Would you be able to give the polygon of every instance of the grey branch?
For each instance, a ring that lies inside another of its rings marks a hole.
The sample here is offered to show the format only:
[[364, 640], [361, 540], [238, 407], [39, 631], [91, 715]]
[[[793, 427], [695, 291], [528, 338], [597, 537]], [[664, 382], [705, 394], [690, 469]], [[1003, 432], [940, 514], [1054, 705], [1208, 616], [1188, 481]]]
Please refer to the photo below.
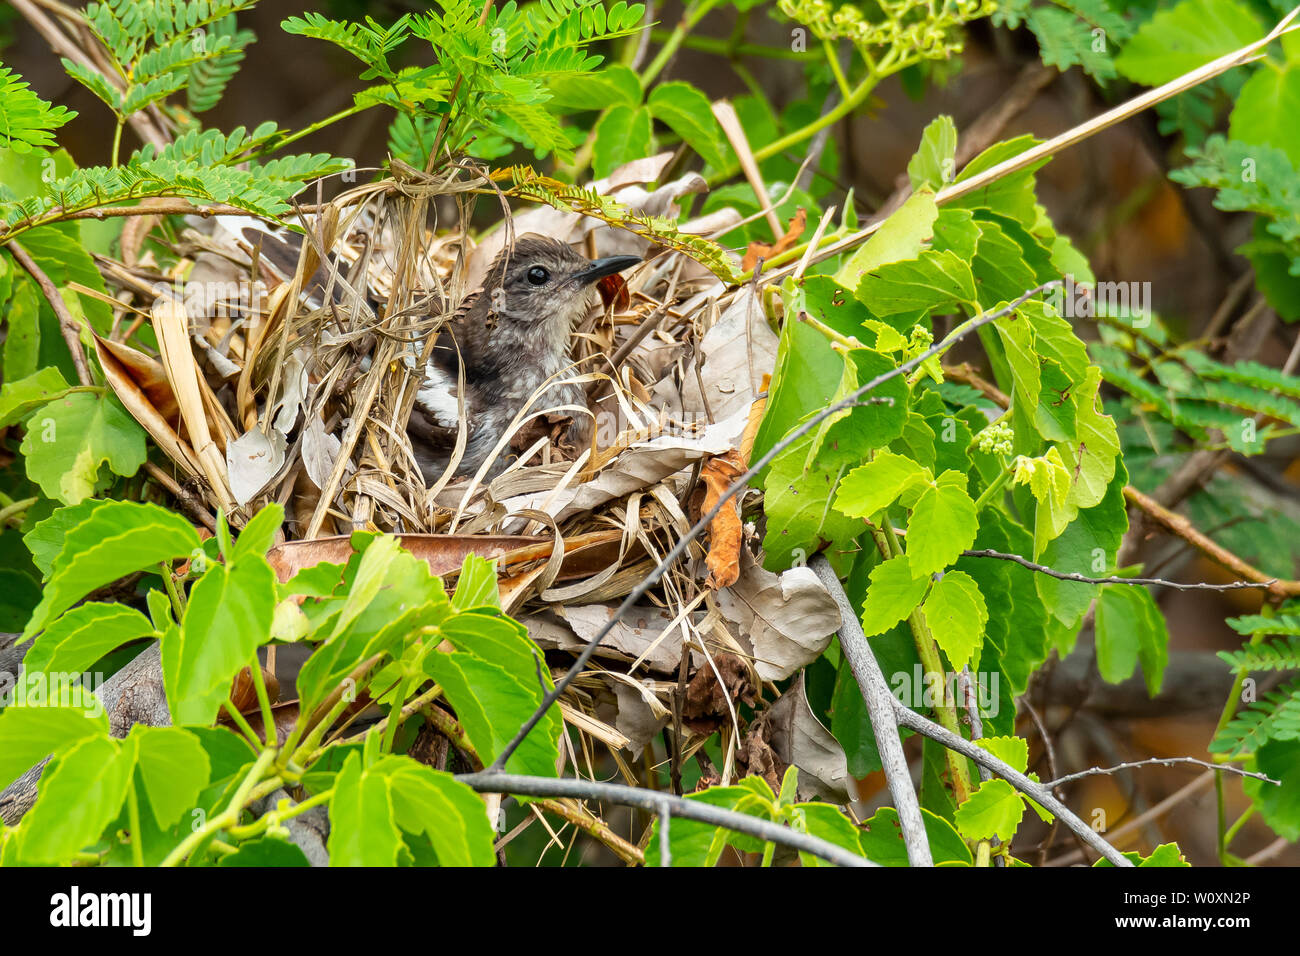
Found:
[[571, 667], [495, 759], [489, 770], [501, 771], [509, 758], [569, 685], [585, 668], [596, 648], [621, 620], [677, 561], [724, 507], [747, 486], [750, 480], [780, 454], [835, 413], [856, 406], [864, 395], [885, 383], [916, 368], [928, 359], [950, 348], [960, 339], [1003, 316], [1010, 314], [1035, 295], [1062, 284], [1062, 280], [1052, 280], [1027, 291], [1005, 306], [975, 318], [917, 356], [887, 372], [883, 373], [810, 418], [777, 443], [731, 485], [674, 546], [645, 578], [626, 597], [606, 623], [585, 646]]
[[825, 557], [819, 554], [810, 559], [809, 565], [835, 601], [841, 616], [840, 643], [865, 701], [885, 776], [898, 813], [902, 837], [911, 866], [934, 866], [923, 819], [898, 731], [890, 691], [863, 631], [857, 611], [853, 608], [834, 571]]
[[811, 854], [841, 866], [868, 867], [878, 865], [867, 859], [820, 838], [788, 828], [767, 820], [704, 803], [649, 790], [622, 785], [565, 778], [552, 778], [485, 771], [459, 775], [455, 778], [477, 792], [506, 793], [548, 797], [568, 797], [586, 800], [601, 800], [642, 809], [661, 814], [666, 811], [672, 815], [722, 827]]
[[1248, 771], [1231, 765], [1212, 763], [1195, 758], [1183, 756], [1165, 758], [1149, 758], [1137, 761], [1122, 763], [1109, 768], [1094, 767], [1087, 770], [1065, 775], [1055, 780], [1048, 782], [1044, 786], [1054, 789], [1065, 783], [1095, 775], [1107, 775], [1116, 773], [1122, 770], [1155, 765], [1168, 766], [1180, 764], [1188, 764], [1216, 771], [1220, 771], [1253, 778], [1280, 786], [1280, 782], [1262, 773]]
[[1243, 589], [1269, 588], [1277, 583], [1277, 579], [1260, 582], [1241, 581], [1224, 584], [1218, 584], [1202, 582], [1186, 583], [1157, 578], [1111, 576], [1107, 577], [1090, 577], [1074, 572], [1062, 572], [1031, 561], [1017, 554], [1002, 552], [991, 549], [962, 551], [964, 557], [994, 558], [1014, 562], [1032, 571], [1044, 574], [1060, 580], [1089, 584], [1116, 584], [1160, 586], [1178, 590], [1188, 590], [1225, 591]]
[[1117, 867], [1133, 867], [1132, 863], [1053, 795], [1045, 785], [1034, 781], [978, 746], [914, 712], [891, 696], [899, 724], [925, 736], [950, 749], [962, 754], [1001, 777], [1052, 813], [1065, 825], [1102, 856]]

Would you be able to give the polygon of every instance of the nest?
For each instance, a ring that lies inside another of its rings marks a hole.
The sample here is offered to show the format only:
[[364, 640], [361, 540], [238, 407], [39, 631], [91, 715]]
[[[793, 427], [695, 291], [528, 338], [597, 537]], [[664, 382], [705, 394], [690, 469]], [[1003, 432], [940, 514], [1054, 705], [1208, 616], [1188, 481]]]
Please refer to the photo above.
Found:
[[[503, 606], [526, 623], [558, 668], [609, 619], [613, 608], [687, 531], [707, 497], [744, 468], [778, 344], [755, 286], [729, 287], [685, 254], [568, 210], [540, 206], [511, 216], [508, 201], [483, 169], [466, 162], [429, 174], [394, 163], [393, 176], [296, 212], [306, 238], [296, 262], [279, 261], [229, 219], [196, 220], [175, 242], [182, 261], [163, 274], [141, 249], [148, 221], [124, 235], [122, 261], [100, 260], [107, 281], [119, 291], [114, 331], [95, 345], [112, 388], [169, 460], [153, 470], [195, 521], [211, 528], [218, 508], [238, 527], [270, 501], [284, 505], [288, 518], [271, 559], [282, 579], [321, 560], [346, 561], [350, 531], [393, 532], [438, 574], [453, 578], [469, 552], [498, 561]], [[650, 593], [644, 606], [621, 622], [562, 702], [567, 722], [618, 751], [638, 753], [668, 720], [679, 687], [687, 753], [721, 728], [730, 778], [736, 758], [776, 774], [772, 724], [743, 733], [736, 702], [752, 702], [822, 651], [839, 618], [812, 573], [771, 575], [754, 560], [754, 528], [743, 526], [737, 509]], [[517, 417], [509, 442], [519, 461], [491, 481], [444, 476], [426, 487], [405, 432], [432, 334], [471, 293], [504, 243], [529, 231], [566, 239], [590, 258], [634, 252], [647, 261], [602, 290], [602, 303], [575, 332], [569, 379], [585, 387], [593, 421], [589, 447], [564, 447], [567, 417], [533, 406]], [[652, 190], [670, 156], [632, 162], [594, 187], [642, 213], [675, 216], [679, 199], [704, 187], [695, 173]], [[482, 197], [502, 203], [504, 225], [477, 243], [461, 227]], [[697, 234], [734, 228], [741, 217], [730, 210], [682, 227]], [[124, 344], [147, 323], [157, 338], [157, 357]], [[784, 734], [812, 716], [786, 705]], [[457, 228], [438, 228], [453, 212]]]

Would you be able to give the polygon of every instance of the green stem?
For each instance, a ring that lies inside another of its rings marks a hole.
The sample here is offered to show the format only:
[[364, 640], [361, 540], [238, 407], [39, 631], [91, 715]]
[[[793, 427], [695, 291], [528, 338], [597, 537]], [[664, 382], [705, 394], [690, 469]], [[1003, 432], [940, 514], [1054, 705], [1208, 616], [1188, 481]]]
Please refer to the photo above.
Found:
[[[914, 641], [925, 674], [935, 674], [940, 682], [940, 686], [946, 688], [945, 671], [937, 645], [926, 621], [918, 608], [910, 614], [908, 620], [914, 635]], [[944, 749], [952, 780], [955, 801], [959, 806], [971, 795], [971, 780], [966, 758], [953, 751]], [[962, 737], [955, 702], [949, 702], [945, 699], [943, 703], [935, 706], [936, 715], [940, 724], [952, 733]], [[882, 523], [889, 553], [894, 557], [904, 554], [903, 545], [887, 517]], [[928, 685], [928, 678], [923, 677]]]
[[110, 166], [114, 167], [118, 167], [119, 153], [122, 134], [125, 121], [124, 117], [118, 115], [116, 123], [112, 145]]
[[246, 840], [320, 805], [327, 804], [332, 797], [334, 790], [332, 787], [300, 802], [283, 811], [273, 810], [249, 824], [228, 828], [229, 835], [235, 840]]
[[384, 729], [381, 744], [381, 752], [390, 753], [394, 742], [397, 729], [402, 722], [401, 718], [403, 703], [414, 679], [415, 675], [408, 674], [403, 676], [394, 695], [387, 723]]
[[1012, 474], [1012, 467], [1009, 463], [1002, 471], [988, 486], [975, 502], [975, 509], [978, 515], [1000, 492]]
[[255, 652], [250, 667], [250, 671], [257, 696], [264, 725], [264, 739], [267, 747], [275, 747], [277, 743], [277, 734], [268, 691], [263, 677], [260, 663]]
[[190, 853], [206, 840], [220, 831], [237, 824], [239, 816], [265, 771], [271, 766], [276, 756], [275, 749], [266, 749], [258, 757], [236, 791], [224, 812], [211, 819], [203, 827], [192, 833], [168, 854], [160, 865], [164, 867], [174, 867], [187, 858]]
[[269, 144], [243, 157], [244, 160], [261, 158], [334, 123], [338, 122], [379, 104], [374, 102], [364, 104], [355, 104], [289, 135], [279, 138], [279, 131], [270, 134], [262, 140], [251, 145]]
[[251, 746], [256, 749], [263, 746], [263, 742], [253, 730], [247, 720], [227, 697], [222, 703], [223, 708], [247, 739]]
[[846, 99], [852, 95], [852, 91], [840, 63], [838, 53], [835, 46], [829, 38], [823, 40], [823, 51], [842, 95]]
[[185, 601], [176, 588], [174, 578], [170, 566], [165, 562], [160, 562], [159, 567], [159, 572], [162, 578], [166, 592], [171, 602], [177, 623], [183, 620], [186, 608]]
[[16, 518], [15, 527], [21, 524], [21, 517], [27, 509], [39, 501], [39, 497], [32, 497], [8, 503], [0, 510], [0, 527]]
[[[699, 51], [729, 58], [750, 56], [766, 59], [777, 59], [799, 61], [817, 58], [816, 51], [796, 51], [782, 47], [741, 42], [735, 43], [728, 39], [688, 35], [679, 41], [679, 46]], [[672, 32], [665, 30], [652, 30], [651, 39], [655, 42], [663, 43], [671, 38]]]
[[1240, 830], [1249, 819], [1254, 815], [1255, 809], [1255, 805], [1251, 804], [1231, 826], [1226, 831], [1224, 837], [1223, 849], [1226, 851]]
[[642, 89], [646, 89], [667, 65], [690, 32], [721, 0], [697, 0], [687, 6], [682, 18], [669, 36], [657, 55], [640, 75]]
[[138, 868], [144, 868], [144, 863], [140, 813], [138, 796], [135, 786], [128, 787], [127, 801], [129, 818], [131, 849], [133, 865]]

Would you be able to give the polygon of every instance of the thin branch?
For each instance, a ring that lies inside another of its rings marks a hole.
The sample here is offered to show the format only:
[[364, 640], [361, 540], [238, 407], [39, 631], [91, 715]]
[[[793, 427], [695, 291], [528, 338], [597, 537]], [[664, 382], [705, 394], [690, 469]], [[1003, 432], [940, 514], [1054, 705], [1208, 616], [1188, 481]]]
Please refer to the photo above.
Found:
[[7, 246], [16, 261], [35, 279], [59, 321], [60, 330], [70, 352], [81, 385], [93, 385], [93, 380], [90, 374], [80, 336], [81, 326], [71, 313], [58, 290], [46, 274], [35, 262], [21, 245], [15, 241], [10, 241]]
[[1132, 863], [1052, 794], [1048, 787], [1034, 781], [982, 748], [914, 712], [891, 696], [899, 724], [925, 736], [989, 769], [1049, 811], [1091, 847], [1117, 867], [1133, 867]]
[[685, 552], [693, 540], [708, 527], [716, 515], [764, 468], [776, 457], [834, 413], [863, 404], [862, 396], [890, 380], [911, 371], [928, 359], [945, 351], [966, 335], [1014, 311], [1027, 300], [1049, 288], [1060, 285], [1062, 280], [1052, 280], [1027, 291], [1006, 306], [963, 323], [940, 342], [914, 358], [880, 375], [810, 418], [777, 443], [732, 484], [675, 545], [656, 566], [626, 597], [606, 623], [587, 643], [573, 665], [501, 752], [489, 769], [494, 772], [502, 771], [508, 759], [575, 678], [583, 671], [598, 645]]
[[601, 800], [659, 813], [667, 809], [672, 815], [726, 828], [814, 855], [838, 865], [852, 867], [870, 867], [876, 864], [841, 847], [806, 833], [802, 833], [767, 820], [693, 800], [630, 786], [566, 778], [554, 778], [492, 772], [457, 775], [456, 779], [477, 792], [506, 793], [548, 797], [571, 797], [584, 800]]
[[1107, 775], [1116, 773], [1122, 770], [1155, 765], [1166, 766], [1182, 764], [1188, 764], [1216, 771], [1221, 771], [1255, 779], [1281, 786], [1281, 782], [1262, 773], [1252, 772], [1225, 764], [1216, 764], [1190, 757], [1181, 756], [1166, 758], [1152, 758], [1119, 764], [1109, 768], [1094, 767], [1087, 770], [1065, 775], [1043, 785], [1055, 789], [1065, 783], [1095, 775]]
[[840, 643], [865, 702], [885, 775], [898, 814], [902, 837], [911, 865], [925, 867], [934, 865], [917, 797], [899, 735], [890, 691], [863, 631], [858, 614], [851, 604], [837, 576], [824, 555], [818, 554], [809, 561], [809, 566], [831, 594], [841, 616]]
[[[1211, 784], [1217, 777], [1216, 772], [1207, 772], [1192, 780], [1177, 791], [1140, 815], [1118, 827], [1109, 834], [1111, 840], [1116, 841], [1164, 814]], [[1048, 866], [1068, 866], [1086, 860], [1082, 850], [1075, 849], [1064, 855], [1050, 861]]]
[[1275, 579], [1260, 582], [1246, 581], [1218, 584], [1201, 582], [1185, 583], [1158, 578], [1126, 577], [1119, 576], [1091, 577], [1074, 572], [1062, 572], [1031, 561], [1017, 554], [1001, 552], [991, 549], [965, 550], [962, 556], [973, 557], [994, 558], [1012, 561], [1034, 572], [1041, 573], [1060, 580], [1089, 584], [1119, 584], [1160, 586], [1178, 590], [1194, 590], [1223, 591], [1261, 588], [1270, 589], [1279, 581]]

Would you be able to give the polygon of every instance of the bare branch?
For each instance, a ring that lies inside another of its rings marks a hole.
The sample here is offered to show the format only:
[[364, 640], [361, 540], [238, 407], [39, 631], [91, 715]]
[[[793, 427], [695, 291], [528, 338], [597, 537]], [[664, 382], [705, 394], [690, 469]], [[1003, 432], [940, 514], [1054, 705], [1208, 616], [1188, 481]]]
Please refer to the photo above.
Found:
[[456, 779], [477, 792], [506, 793], [550, 797], [570, 797], [587, 800], [601, 800], [642, 809], [661, 814], [665, 811], [675, 816], [719, 826], [808, 853], [842, 866], [855, 867], [870, 867], [878, 864], [825, 840], [753, 816], [668, 794], [629, 786], [568, 778], [553, 778], [492, 772], [457, 775]]
[[809, 566], [830, 593], [840, 612], [842, 622], [840, 632], [841, 646], [865, 701], [885, 776], [898, 813], [902, 837], [911, 865], [926, 867], [934, 865], [917, 797], [899, 735], [890, 691], [863, 631], [857, 612], [850, 603], [837, 576], [825, 557], [819, 554], [810, 559]]
[[1281, 782], [1262, 773], [1252, 772], [1226, 764], [1216, 764], [1190, 757], [1180, 756], [1167, 758], [1149, 758], [1137, 761], [1122, 763], [1109, 768], [1094, 767], [1083, 771], [1067, 774], [1043, 785], [1054, 789], [1065, 783], [1095, 775], [1110, 775], [1126, 769], [1157, 765], [1164, 766], [1188, 764], [1213, 770], [1235, 774], [1244, 777], [1249, 777], [1280, 786]]
[[1052, 794], [1046, 786], [1032, 780], [987, 751], [914, 712], [891, 696], [899, 724], [925, 736], [969, 758], [979, 765], [986, 767], [1052, 813], [1066, 826], [1092, 848], [1117, 867], [1133, 867], [1132, 863]]
[[992, 558], [1012, 561], [1032, 571], [1044, 574], [1060, 580], [1089, 584], [1118, 584], [1159, 586], [1177, 590], [1194, 590], [1223, 591], [1260, 588], [1267, 589], [1278, 583], [1277, 579], [1262, 581], [1241, 581], [1224, 584], [1218, 584], [1202, 582], [1186, 583], [1157, 578], [1127, 577], [1120, 576], [1090, 577], [1074, 572], [1062, 572], [1031, 561], [1017, 554], [1001, 552], [991, 549], [965, 550], [962, 556]]

